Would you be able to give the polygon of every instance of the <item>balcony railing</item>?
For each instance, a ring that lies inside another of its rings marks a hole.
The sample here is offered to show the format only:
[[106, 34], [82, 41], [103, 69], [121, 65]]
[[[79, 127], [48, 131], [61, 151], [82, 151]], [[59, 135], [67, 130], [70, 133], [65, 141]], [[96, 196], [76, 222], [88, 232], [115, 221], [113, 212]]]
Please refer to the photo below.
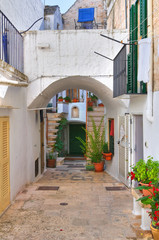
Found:
[[0, 11], [0, 59], [6, 62], [11, 65], [15, 68], [21, 72], [23, 72], [23, 38], [21, 34], [19, 32], [4, 14]]
[[124, 94], [127, 94], [127, 84], [126, 67], [126, 46], [124, 45], [123, 47], [117, 55], [114, 60], [114, 68], [113, 73], [114, 77], [113, 86], [113, 97], [117, 97]]

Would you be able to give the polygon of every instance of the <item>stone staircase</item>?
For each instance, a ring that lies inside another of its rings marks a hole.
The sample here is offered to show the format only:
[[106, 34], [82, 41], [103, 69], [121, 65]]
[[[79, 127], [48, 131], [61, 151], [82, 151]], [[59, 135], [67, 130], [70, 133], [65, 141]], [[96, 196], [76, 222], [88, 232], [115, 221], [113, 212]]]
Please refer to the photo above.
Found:
[[62, 114], [56, 113], [47, 113], [47, 146], [51, 148], [51, 147], [55, 144], [58, 130], [59, 122], [61, 120]]
[[[87, 114], [87, 129], [89, 132], [93, 132], [93, 128], [91, 118], [92, 116], [95, 122], [96, 126], [99, 126], [101, 119], [104, 115], [104, 107], [99, 107], [99, 106], [97, 107], [93, 107], [93, 111], [88, 111]], [[101, 129], [101, 132], [104, 128], [104, 121], [103, 121]]]

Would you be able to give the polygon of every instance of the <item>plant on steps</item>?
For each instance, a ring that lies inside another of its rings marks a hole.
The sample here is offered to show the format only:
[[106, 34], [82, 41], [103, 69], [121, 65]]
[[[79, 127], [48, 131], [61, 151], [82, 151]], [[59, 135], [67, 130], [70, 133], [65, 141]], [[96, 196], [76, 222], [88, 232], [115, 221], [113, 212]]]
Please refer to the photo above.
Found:
[[68, 122], [66, 118], [62, 117], [60, 121], [59, 122], [58, 130], [56, 140], [56, 142], [54, 146], [55, 146], [55, 150], [58, 152], [58, 156], [62, 157], [62, 155], [63, 157], [65, 152], [64, 149], [64, 141], [63, 137], [64, 138], [63, 136], [64, 130], [66, 127]]
[[80, 142], [83, 145], [80, 145], [80, 146], [82, 150], [85, 154], [87, 158], [91, 159], [91, 162], [95, 164], [98, 163], [99, 163], [104, 166], [102, 156], [103, 147], [105, 140], [105, 129], [102, 130], [102, 125], [104, 118], [105, 117], [102, 117], [98, 127], [97, 127], [93, 118], [91, 118], [93, 128], [93, 132], [92, 133], [87, 130], [84, 128], [82, 129], [84, 129], [86, 133], [88, 138], [87, 142], [86, 142], [82, 139], [80, 137], [76, 137]]

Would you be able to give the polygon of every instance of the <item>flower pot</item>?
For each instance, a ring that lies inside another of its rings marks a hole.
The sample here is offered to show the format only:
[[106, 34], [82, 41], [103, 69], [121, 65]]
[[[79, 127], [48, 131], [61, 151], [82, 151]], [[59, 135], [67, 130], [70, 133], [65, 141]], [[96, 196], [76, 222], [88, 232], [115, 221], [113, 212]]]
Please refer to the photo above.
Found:
[[103, 161], [99, 163], [94, 163], [95, 171], [96, 172], [102, 172], [104, 169], [104, 162]]
[[[143, 195], [146, 196], [150, 195], [151, 198], [153, 194], [153, 188], [148, 190], [144, 189], [142, 191]], [[148, 188], [149, 184], [145, 184], [141, 182], [140, 181], [141, 186], [147, 186]]]
[[112, 153], [111, 152], [109, 153], [101, 153], [103, 154], [103, 158], [108, 161], [112, 159]]
[[69, 103], [69, 100], [65, 100], [65, 103]]
[[56, 166], [56, 159], [48, 159], [47, 163], [47, 167], [50, 168], [55, 168]]
[[152, 233], [154, 240], [159, 240], [159, 229], [154, 228], [152, 225], [153, 224], [150, 225]]
[[73, 99], [72, 102], [78, 102], [78, 99]]
[[59, 102], [63, 102], [63, 99], [58, 99]]
[[104, 104], [103, 103], [99, 103], [98, 106], [103, 107], [104, 107]]
[[88, 104], [88, 106], [93, 106], [93, 102], [91, 101], [89, 101]]

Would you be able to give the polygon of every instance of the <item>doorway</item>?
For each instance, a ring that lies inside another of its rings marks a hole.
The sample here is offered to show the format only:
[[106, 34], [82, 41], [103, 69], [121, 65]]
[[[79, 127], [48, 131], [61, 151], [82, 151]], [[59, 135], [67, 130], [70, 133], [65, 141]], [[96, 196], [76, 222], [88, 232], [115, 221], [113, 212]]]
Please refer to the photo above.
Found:
[[77, 136], [82, 138], [85, 142], [86, 138], [86, 134], [83, 128], [85, 128], [85, 124], [70, 124], [69, 127], [69, 154], [73, 156], [83, 156], [83, 153], [80, 147], [80, 143], [79, 140], [76, 139]]

